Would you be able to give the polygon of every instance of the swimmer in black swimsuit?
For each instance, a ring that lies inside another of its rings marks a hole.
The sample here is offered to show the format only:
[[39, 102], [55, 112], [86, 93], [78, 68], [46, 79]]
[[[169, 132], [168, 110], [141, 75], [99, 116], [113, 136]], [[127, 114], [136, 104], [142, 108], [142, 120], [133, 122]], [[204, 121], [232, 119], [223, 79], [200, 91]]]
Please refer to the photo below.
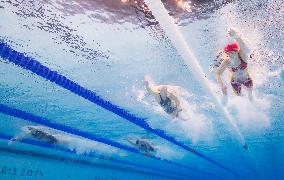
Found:
[[163, 99], [160, 94], [160, 104], [164, 110], [165, 112], [169, 113], [169, 114], [174, 112], [176, 108], [177, 107], [172, 107], [171, 103], [171, 99], [167, 97], [164, 99]]
[[154, 96], [156, 100], [167, 114], [171, 115], [174, 118], [179, 117], [179, 112], [183, 111], [182, 110], [182, 106], [181, 108], [180, 102], [177, 96], [176, 97], [177, 92], [174, 89], [178, 87], [167, 85], [163, 85], [155, 86], [150, 77], [149, 76], [145, 76], [144, 80], [146, 88], [150, 94], [151, 93]]
[[180, 112], [178, 105], [179, 107], [179, 101], [174, 95], [169, 92], [168, 93], [168, 88], [163, 86], [164, 87], [159, 88], [159, 92], [160, 91], [158, 95], [159, 101], [159, 103], [166, 113], [167, 113], [175, 117], [178, 117], [179, 110]]
[[57, 138], [55, 136], [48, 132], [44, 131], [42, 127], [40, 126], [26, 126], [22, 127], [22, 133], [19, 135], [13, 138], [9, 141], [9, 144], [13, 144], [21, 140], [27, 136], [29, 135], [36, 139], [43, 141], [50, 144], [58, 144], [59, 142]]
[[130, 144], [134, 146], [142, 152], [146, 154], [146, 155], [150, 155], [156, 152], [157, 150], [157, 148], [153, 146], [151, 142], [150, 143], [147, 139], [141, 138], [139, 138], [135, 140], [136, 139], [129, 139], [131, 138], [127, 139], [127, 140]]

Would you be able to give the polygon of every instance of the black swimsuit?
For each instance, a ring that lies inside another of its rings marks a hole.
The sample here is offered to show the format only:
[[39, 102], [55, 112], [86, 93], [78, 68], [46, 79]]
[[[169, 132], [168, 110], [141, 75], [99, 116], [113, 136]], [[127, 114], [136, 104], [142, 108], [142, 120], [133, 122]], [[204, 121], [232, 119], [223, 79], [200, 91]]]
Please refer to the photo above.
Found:
[[176, 107], [172, 107], [171, 103], [171, 99], [168, 97], [167, 96], [165, 100], [163, 99], [162, 98], [160, 94], [160, 104], [163, 108], [165, 112], [169, 113], [169, 114], [174, 112], [176, 109]]
[[53, 144], [57, 143], [58, 142], [56, 138], [53, 136], [42, 131], [36, 130], [33, 132], [31, 132], [32, 136], [38, 139], [40, 139], [48, 143]]
[[152, 152], [150, 151], [154, 152], [156, 150], [150, 145], [151, 144], [146, 141], [140, 140], [136, 140], [136, 144], [140, 150], [147, 152]]

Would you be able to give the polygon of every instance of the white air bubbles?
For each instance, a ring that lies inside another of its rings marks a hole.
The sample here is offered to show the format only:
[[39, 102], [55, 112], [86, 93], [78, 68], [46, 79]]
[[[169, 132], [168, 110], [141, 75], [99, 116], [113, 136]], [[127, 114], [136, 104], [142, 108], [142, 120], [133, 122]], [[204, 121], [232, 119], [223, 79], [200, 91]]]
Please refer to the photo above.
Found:
[[[117, 149], [108, 145], [98, 142], [87, 139], [73, 135], [66, 133], [53, 129], [43, 126], [25, 126], [21, 128], [22, 132], [19, 135], [24, 134], [27, 136], [31, 138], [36, 138], [31, 134], [33, 134], [31, 130], [29, 129], [31, 128], [35, 131], [34, 133], [38, 132], [42, 137], [44, 134], [48, 136], [53, 136], [57, 141], [55, 144], [60, 146], [67, 147], [69, 150], [74, 151], [78, 154], [83, 154], [98, 153], [102, 154], [102, 153], [107, 155], [118, 154], [122, 156], [124, 156], [124, 154]], [[36, 139], [40, 141], [42, 140], [40, 139]]]
[[[211, 119], [207, 117], [200, 112], [200, 107], [196, 104], [197, 102], [193, 99], [197, 96], [193, 94], [178, 86], [172, 86], [175, 90], [177, 96], [183, 109], [180, 113], [178, 117], [174, 119], [165, 112], [162, 108], [154, 99], [154, 98], [145, 91], [136, 89], [134, 87], [133, 91], [136, 95], [137, 101], [142, 103], [147, 109], [147, 111], [152, 111], [155, 115], [155, 113], [160, 115], [162, 120], [166, 117], [167, 121], [163, 121], [163, 128], [166, 132], [173, 133], [181, 137], [184, 137], [189, 140], [193, 143], [196, 143], [200, 141], [207, 141], [212, 140], [213, 134], [213, 128], [212, 124]], [[159, 124], [161, 124], [161, 120], [151, 118], [148, 123], [155, 128]], [[203, 103], [205, 106], [206, 104], [204, 101]]]
[[257, 94], [252, 102], [250, 102], [247, 98], [241, 97], [232, 97], [229, 103], [229, 106], [236, 115], [236, 119], [241, 126], [241, 127], [245, 129], [249, 129], [251, 132], [255, 131], [264, 130], [271, 127], [270, 126], [269, 110], [270, 108], [270, 101], [268, 97], [262, 96], [259, 94]]

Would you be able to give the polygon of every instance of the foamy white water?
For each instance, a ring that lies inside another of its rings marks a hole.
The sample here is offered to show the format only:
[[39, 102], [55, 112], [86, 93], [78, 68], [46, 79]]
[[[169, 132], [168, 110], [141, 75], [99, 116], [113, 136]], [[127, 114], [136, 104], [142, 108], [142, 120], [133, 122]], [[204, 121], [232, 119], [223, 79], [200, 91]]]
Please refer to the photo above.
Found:
[[22, 127], [22, 133], [30, 134], [29, 133], [28, 127], [32, 127], [36, 129], [47, 133], [52, 135], [59, 141], [58, 145], [62, 145], [68, 147], [72, 152], [74, 149], [77, 154], [89, 154], [93, 152], [100, 153], [104, 153], [108, 155], [115, 154], [113, 153], [119, 154], [117, 149], [114, 148], [104, 144], [86, 139], [76, 136], [61, 132], [47, 127], [41, 126], [26, 126]]
[[[162, 128], [169, 132], [174, 133], [191, 140], [192, 143], [196, 143], [199, 141], [205, 141], [212, 140], [213, 136], [213, 131], [211, 119], [207, 117], [198, 111], [199, 107], [192, 101], [188, 101], [188, 99], [195, 95], [190, 93], [181, 87], [177, 86], [171, 85], [171, 91], [174, 91], [177, 98], [179, 99], [181, 107], [183, 107], [183, 111], [179, 112], [179, 117], [174, 119], [165, 112], [159, 104], [155, 101], [153, 96], [144, 90], [139, 90], [133, 86], [132, 89], [133, 93], [137, 95], [137, 101], [142, 103], [148, 108], [162, 116], [167, 117], [168, 121], [162, 123], [166, 126]], [[148, 79], [152, 87], [158, 85], [149, 77]]]
[[201, 85], [215, 104], [216, 108], [218, 108], [229, 124], [234, 131], [240, 143], [244, 146], [246, 145], [245, 139], [240, 130], [236, 124], [233, 118], [229, 113], [227, 109], [223, 106], [222, 106], [221, 102], [217, 97], [215, 93], [211, 89], [209, 81], [206, 76], [197, 59], [193, 52], [190, 49], [187, 43], [184, 39], [181, 33], [178, 28], [175, 24], [173, 19], [169, 16], [167, 11], [163, 5], [162, 1], [145, 0], [146, 3], [151, 11], [160, 24], [178, 52], [182, 57], [184, 61], [193, 73], [197, 79], [199, 79]]

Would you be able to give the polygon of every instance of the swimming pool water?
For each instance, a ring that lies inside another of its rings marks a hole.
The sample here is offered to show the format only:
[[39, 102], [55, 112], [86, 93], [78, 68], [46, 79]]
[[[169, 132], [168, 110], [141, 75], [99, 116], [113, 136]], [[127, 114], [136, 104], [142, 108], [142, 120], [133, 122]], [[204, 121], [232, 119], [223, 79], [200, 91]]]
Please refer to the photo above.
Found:
[[[9, 48], [33, 58], [44, 66], [89, 90], [108, 102], [143, 120], [162, 137], [156, 135], [131, 122], [132, 116], [126, 117], [115, 114], [115, 109], [108, 110], [86, 98], [40, 76], [32, 71], [1, 56], [0, 61], [0, 104], [15, 109], [23, 111], [61, 125], [71, 127], [79, 131], [109, 140], [135, 149], [127, 142], [127, 138], [145, 137], [153, 142], [158, 149], [155, 158], [145, 155], [131, 152], [90, 139], [86, 139], [85, 135], [55, 130], [66, 143], [61, 146], [52, 146], [30, 137], [22, 142], [8, 145], [8, 139], [20, 133], [23, 126], [38, 124], [0, 112], [0, 158], [0, 179], [134, 179], [283, 179], [283, 101], [283, 69], [284, 39], [283, 35], [284, 5], [280, 0], [244, 1], [196, 1], [192, 13], [183, 11], [172, 1], [162, 1], [191, 50], [194, 54], [210, 82], [215, 93], [221, 96], [214, 79], [214, 73], [210, 71], [210, 66], [218, 52], [229, 40], [226, 32], [229, 27], [235, 27], [249, 40], [254, 56], [250, 63], [250, 72], [254, 82], [255, 101], [251, 103], [244, 97], [235, 97], [229, 88], [229, 97], [228, 108], [249, 147], [247, 151], [243, 149], [230, 124], [228, 124], [200, 84], [200, 80], [195, 77], [190, 66], [186, 66], [183, 59], [167, 34], [172, 33], [171, 29], [165, 29], [158, 24], [159, 20], [148, 18], [134, 6], [120, 1], [90, 1], [86, 0], [64, 1], [53, 0], [45, 1], [23, 1], [12, 0], [0, 2], [0, 42], [6, 44]], [[186, 103], [186, 107], [192, 110], [191, 118], [189, 122], [172, 121], [160, 108], [146, 91], [143, 82], [143, 76], [149, 74], [157, 84], [169, 84], [182, 87], [179, 93]], [[203, 159], [185, 148], [189, 147], [205, 156]], [[179, 146], [164, 136], [173, 138], [186, 147]], [[211, 160], [222, 166], [216, 166]]]

